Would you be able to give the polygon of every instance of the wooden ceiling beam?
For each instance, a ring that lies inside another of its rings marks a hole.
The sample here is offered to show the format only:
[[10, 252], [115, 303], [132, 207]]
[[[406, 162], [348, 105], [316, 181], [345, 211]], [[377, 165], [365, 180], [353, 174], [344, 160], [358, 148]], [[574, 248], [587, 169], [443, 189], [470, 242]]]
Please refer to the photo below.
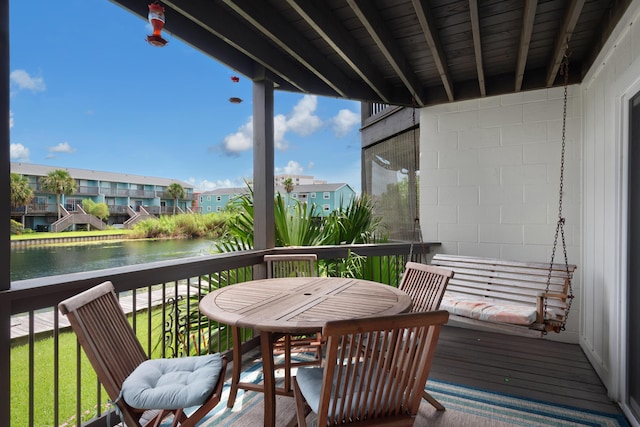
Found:
[[517, 92], [521, 91], [524, 76], [531, 38], [532, 36], [538, 1], [536, 0], [527, 0], [525, 1], [520, 38], [520, 43], [518, 52], [516, 69], [515, 74], [515, 91]]
[[453, 101], [454, 99], [452, 80], [446, 61], [446, 57], [439, 38], [436, 32], [436, 27], [433, 22], [431, 12], [427, 13], [429, 8], [426, 0], [411, 0], [418, 20], [428, 45], [449, 101]]
[[484, 73], [481, 38], [479, 18], [478, 5], [477, 0], [469, 0], [469, 5], [471, 22], [473, 41], [477, 72], [479, 89], [482, 97], [486, 97], [486, 87]]
[[280, 51], [253, 32], [244, 30], [245, 24], [230, 12], [218, 4], [204, 0], [163, 0], [164, 6], [171, 9], [165, 12], [168, 21], [166, 27], [170, 29], [170, 16], [171, 10], [182, 15], [189, 20], [203, 28], [216, 37], [222, 40], [240, 53], [246, 56], [302, 92], [313, 92], [318, 89], [325, 93], [326, 89], [320, 88], [313, 76], [298, 63], [283, 55]]
[[290, 7], [296, 11], [299, 15], [324, 41], [379, 97], [383, 103], [392, 103], [392, 99], [388, 85], [375, 66], [360, 47], [354, 37], [343, 27], [337, 24], [338, 22], [324, 2], [292, 0], [286, 0]]
[[547, 87], [552, 87], [555, 81], [562, 61], [565, 54], [574, 29], [577, 23], [586, 0], [570, 0], [570, 1], [565, 13], [563, 23], [557, 35], [551, 60], [547, 71], [546, 84]]
[[419, 80], [413, 71], [405, 56], [402, 53], [396, 41], [382, 19], [374, 4], [369, 0], [345, 0], [362, 24], [382, 54], [386, 59], [405, 86], [418, 106], [426, 105], [422, 87]]
[[335, 91], [338, 97], [347, 97], [348, 92], [353, 89], [354, 83], [347, 78], [345, 74], [316, 49], [311, 49], [306, 41], [307, 37], [293, 29], [290, 25], [265, 2], [250, 0], [222, 0], [228, 7], [236, 13], [260, 34], [273, 43], [283, 52], [293, 58]]

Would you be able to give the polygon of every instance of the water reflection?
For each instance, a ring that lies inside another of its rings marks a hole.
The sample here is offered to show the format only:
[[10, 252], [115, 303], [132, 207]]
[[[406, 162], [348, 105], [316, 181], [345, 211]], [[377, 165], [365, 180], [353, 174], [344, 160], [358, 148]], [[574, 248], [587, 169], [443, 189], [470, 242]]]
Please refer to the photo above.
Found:
[[201, 239], [181, 239], [177, 240], [133, 240], [97, 242], [78, 244], [70, 244], [26, 247], [11, 250], [11, 281], [84, 271], [102, 269], [206, 254], [212, 253], [212, 241]]

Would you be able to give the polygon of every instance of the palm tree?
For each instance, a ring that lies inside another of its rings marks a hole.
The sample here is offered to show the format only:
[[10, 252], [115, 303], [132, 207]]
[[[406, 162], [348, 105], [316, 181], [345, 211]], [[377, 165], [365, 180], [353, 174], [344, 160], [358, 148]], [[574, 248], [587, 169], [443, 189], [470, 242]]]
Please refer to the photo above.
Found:
[[283, 182], [284, 188], [288, 195], [293, 191], [294, 187], [294, 183], [291, 177], [287, 177]]
[[183, 187], [178, 183], [172, 183], [167, 187], [166, 194], [170, 197], [174, 199], [173, 214], [176, 215], [176, 209], [178, 204], [178, 200], [185, 198], [185, 191]]
[[50, 172], [45, 176], [40, 178], [40, 183], [44, 190], [56, 193], [56, 198], [58, 218], [59, 220], [61, 217], [61, 197], [64, 193], [65, 197], [76, 192], [77, 188], [76, 182], [66, 170], [57, 169]]
[[15, 173], [10, 173], [10, 200], [11, 206], [16, 208], [24, 206], [24, 212], [22, 216], [22, 225], [25, 226], [25, 217], [27, 213], [27, 206], [33, 197], [33, 190], [29, 184], [28, 179], [22, 175]]
[[294, 183], [291, 177], [288, 177], [283, 181], [283, 185], [287, 194], [287, 210], [288, 212], [289, 208], [290, 195], [294, 188]]

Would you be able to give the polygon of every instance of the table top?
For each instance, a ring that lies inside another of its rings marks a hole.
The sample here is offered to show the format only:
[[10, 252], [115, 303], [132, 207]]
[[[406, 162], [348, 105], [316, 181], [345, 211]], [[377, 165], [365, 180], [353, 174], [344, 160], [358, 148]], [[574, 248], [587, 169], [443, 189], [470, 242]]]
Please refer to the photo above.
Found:
[[298, 277], [294, 278], [263, 279], [246, 282], [225, 287], [206, 295], [199, 304], [200, 311], [211, 319], [232, 326], [252, 328], [263, 331], [290, 333], [309, 332], [319, 332], [327, 321], [362, 317], [392, 315], [408, 311], [412, 303], [411, 298], [405, 293], [391, 286], [360, 279], [325, 277]]

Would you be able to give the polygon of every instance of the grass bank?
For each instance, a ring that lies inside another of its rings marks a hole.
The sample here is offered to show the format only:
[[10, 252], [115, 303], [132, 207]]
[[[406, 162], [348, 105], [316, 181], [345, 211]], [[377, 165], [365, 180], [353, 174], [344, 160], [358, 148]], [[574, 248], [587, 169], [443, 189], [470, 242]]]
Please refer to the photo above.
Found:
[[39, 232], [17, 235], [10, 235], [11, 239], [16, 241], [25, 240], [60, 238], [82, 237], [105, 236], [109, 236], [122, 234], [129, 235], [132, 231], [124, 229], [110, 229], [108, 230], [82, 231], [49, 232]]

